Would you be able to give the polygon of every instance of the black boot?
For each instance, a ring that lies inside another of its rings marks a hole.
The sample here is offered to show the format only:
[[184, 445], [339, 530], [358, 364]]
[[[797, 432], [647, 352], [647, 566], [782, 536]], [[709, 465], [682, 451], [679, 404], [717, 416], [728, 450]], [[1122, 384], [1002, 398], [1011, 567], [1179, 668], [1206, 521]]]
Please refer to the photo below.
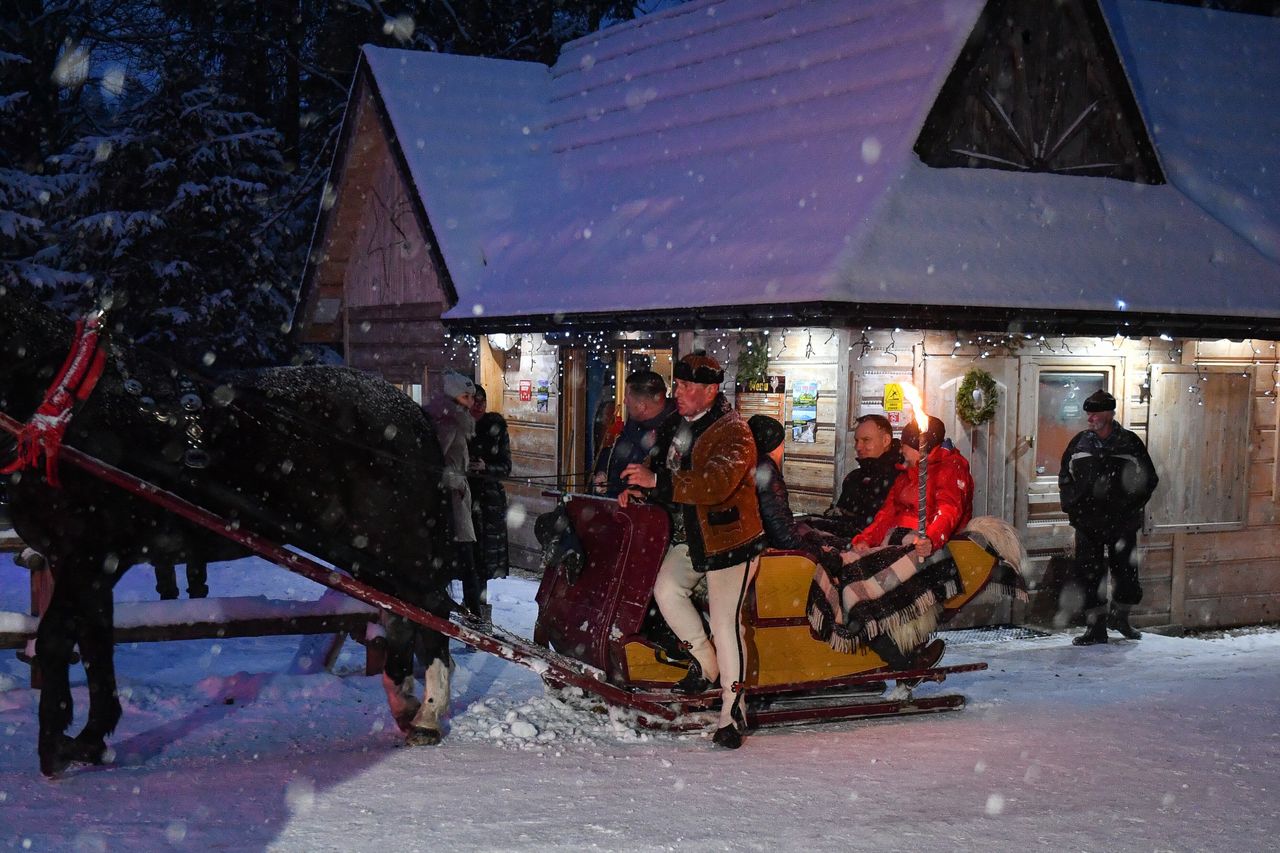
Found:
[[713, 743], [718, 746], [729, 749], [738, 749], [742, 745], [744, 732], [746, 727], [745, 716], [739, 704], [735, 704], [731, 711], [732, 722], [728, 725], [720, 727], [713, 735]]
[[1104, 613], [1090, 613], [1087, 617], [1087, 626], [1084, 633], [1073, 639], [1072, 644], [1078, 646], [1085, 646], [1099, 644], [1104, 644], [1108, 642], [1107, 633], [1106, 618]]
[[892, 638], [886, 634], [879, 634], [867, 640], [867, 645], [878, 655], [892, 671], [906, 671], [914, 668], [911, 659], [900, 650]]
[[1131, 640], [1140, 640], [1142, 633], [1130, 624], [1129, 617], [1129, 608], [1124, 606], [1115, 606], [1111, 612], [1108, 622], [1110, 628], [1117, 631], [1125, 638]]
[[691, 663], [688, 671], [684, 677], [672, 687], [672, 692], [688, 695], [696, 695], [701, 694], [715, 687], [719, 679], [710, 680], [706, 678], [700, 665], [695, 658]]

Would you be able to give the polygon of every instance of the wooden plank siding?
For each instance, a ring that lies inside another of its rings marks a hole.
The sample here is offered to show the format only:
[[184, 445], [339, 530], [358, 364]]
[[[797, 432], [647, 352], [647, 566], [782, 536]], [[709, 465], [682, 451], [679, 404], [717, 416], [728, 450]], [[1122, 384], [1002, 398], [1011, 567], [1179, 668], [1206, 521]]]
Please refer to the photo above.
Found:
[[[509, 506], [508, 523], [511, 565], [529, 571], [538, 570], [541, 551], [533, 534], [536, 517], [554, 507], [554, 499], [541, 496], [543, 491], [554, 487], [558, 469], [559, 419], [559, 348], [545, 343], [539, 334], [520, 335], [518, 347], [507, 354], [502, 363], [503, 388], [501, 392], [503, 414], [508, 423], [513, 467], [511, 478], [506, 485]], [[550, 379], [550, 397], [546, 412], [537, 410], [537, 379]], [[532, 400], [519, 400], [520, 380], [530, 381], [533, 386]]]

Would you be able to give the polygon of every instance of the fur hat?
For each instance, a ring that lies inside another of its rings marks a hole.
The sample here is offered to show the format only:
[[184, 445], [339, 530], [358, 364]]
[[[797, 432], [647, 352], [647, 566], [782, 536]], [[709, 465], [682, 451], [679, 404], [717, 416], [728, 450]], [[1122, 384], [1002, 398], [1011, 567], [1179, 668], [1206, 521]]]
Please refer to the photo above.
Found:
[[1113, 395], [1103, 390], [1098, 390], [1089, 396], [1083, 403], [1083, 408], [1085, 412], [1091, 412], [1116, 411], [1116, 401]]
[[469, 378], [455, 370], [447, 370], [442, 375], [442, 389], [444, 394], [450, 398], [455, 400], [464, 395], [475, 395], [475, 383]]
[[785, 438], [785, 429], [781, 423], [774, 418], [761, 414], [756, 414], [749, 418], [747, 422], [752, 434], [759, 452], [764, 453], [769, 453], [781, 444]]
[[[938, 417], [928, 416], [928, 428], [925, 434], [925, 442], [930, 449], [939, 446], [946, 436], [945, 424]], [[913, 420], [902, 430], [901, 445], [919, 450], [921, 442], [921, 433], [917, 421]]]
[[684, 356], [674, 368], [674, 378], [701, 384], [718, 385], [724, 381], [724, 371], [718, 361], [708, 355], [697, 353]]

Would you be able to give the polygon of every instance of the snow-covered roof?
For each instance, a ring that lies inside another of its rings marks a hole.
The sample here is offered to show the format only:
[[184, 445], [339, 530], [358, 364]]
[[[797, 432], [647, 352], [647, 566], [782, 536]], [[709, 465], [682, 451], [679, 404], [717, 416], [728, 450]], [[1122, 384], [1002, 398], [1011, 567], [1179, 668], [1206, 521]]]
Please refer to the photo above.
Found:
[[[786, 0], [695, 0], [669, 11], [614, 27], [567, 45], [555, 67], [366, 47], [366, 56], [460, 298], [446, 319], [500, 324], [501, 319], [804, 303], [889, 303], [1094, 311], [1213, 312], [1240, 317], [1280, 317], [1280, 263], [1262, 254], [1280, 226], [1273, 169], [1250, 184], [1244, 145], [1204, 140], [1214, 130], [1212, 109], [1191, 124], [1192, 105], [1157, 107], [1164, 99], [1192, 98], [1190, 86], [1141, 82], [1199, 76], [1230, 67], [1188, 47], [1177, 66], [1156, 48], [1134, 52], [1123, 38], [1152, 39], [1179, 17], [1143, 0], [1110, 0], [1108, 9], [1172, 185], [1144, 186], [1116, 180], [923, 167], [911, 148], [982, 7], [982, 0], [851, 0], [839, 3]], [[1233, 38], [1280, 31], [1274, 21], [1194, 11], [1202, 29], [1228, 20]], [[1280, 87], [1274, 56], [1257, 63], [1274, 99]], [[1257, 166], [1280, 146], [1249, 131]]]
[[1122, 59], [1167, 176], [1174, 185], [1276, 262], [1280, 259], [1280, 20], [1142, 0], [1104, 0], [1104, 8]]

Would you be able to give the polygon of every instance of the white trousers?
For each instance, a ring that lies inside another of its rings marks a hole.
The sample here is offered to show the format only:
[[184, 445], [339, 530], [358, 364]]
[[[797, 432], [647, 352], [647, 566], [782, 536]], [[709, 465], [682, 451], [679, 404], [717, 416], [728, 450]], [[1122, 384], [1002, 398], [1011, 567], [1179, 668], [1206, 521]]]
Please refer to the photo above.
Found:
[[720, 677], [722, 689], [722, 706], [719, 726], [726, 726], [733, 720], [730, 715], [734, 698], [733, 683], [745, 681], [745, 661], [739, 651], [745, 644], [740, 615], [745, 590], [758, 567], [758, 558], [723, 569], [706, 572], [710, 623], [714, 645], [707, 637], [701, 617], [691, 599], [692, 591], [704, 574], [693, 569], [686, 544], [678, 544], [668, 551], [659, 570], [653, 593], [660, 611], [677, 638], [686, 643], [708, 679]]

